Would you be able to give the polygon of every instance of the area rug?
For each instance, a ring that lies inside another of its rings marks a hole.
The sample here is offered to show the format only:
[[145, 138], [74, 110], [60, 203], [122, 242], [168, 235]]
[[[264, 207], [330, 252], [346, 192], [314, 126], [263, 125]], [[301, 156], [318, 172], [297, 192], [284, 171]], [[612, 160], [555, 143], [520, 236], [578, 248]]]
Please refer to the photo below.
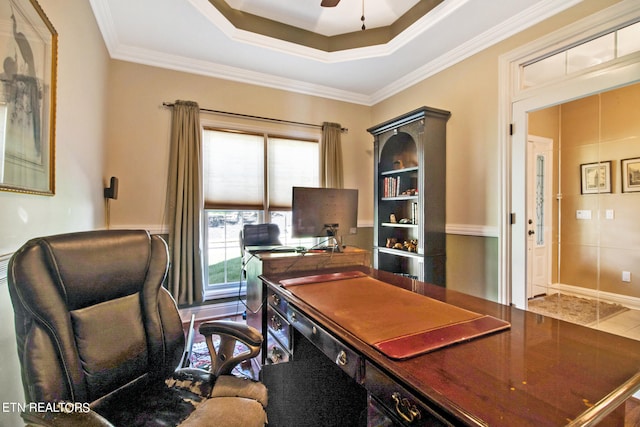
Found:
[[[193, 343], [190, 361], [190, 366], [193, 367], [208, 370], [211, 366], [211, 358], [205, 341], [199, 341]], [[250, 361], [245, 361], [234, 368], [232, 372], [233, 375], [255, 379], [255, 374], [253, 371], [252, 366]], [[244, 344], [240, 343], [236, 345], [235, 355], [248, 349]], [[214, 340], [214, 345], [217, 349], [218, 340]]]
[[619, 304], [605, 302], [594, 299], [585, 298], [557, 293], [529, 300], [528, 305], [528, 310], [540, 314], [582, 325], [589, 326], [604, 320], [628, 310], [629, 309]]

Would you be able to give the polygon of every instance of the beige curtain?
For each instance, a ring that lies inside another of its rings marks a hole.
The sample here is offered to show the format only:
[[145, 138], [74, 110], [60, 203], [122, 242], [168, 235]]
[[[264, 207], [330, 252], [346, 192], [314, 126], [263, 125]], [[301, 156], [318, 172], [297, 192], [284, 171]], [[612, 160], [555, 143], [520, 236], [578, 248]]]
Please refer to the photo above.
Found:
[[203, 265], [201, 237], [203, 197], [202, 186], [202, 140], [198, 104], [190, 101], [175, 101], [172, 112], [171, 139], [168, 191], [169, 247], [171, 259], [171, 266], [169, 290], [179, 304], [188, 305], [203, 301]]
[[320, 171], [321, 186], [328, 188], [343, 188], [343, 165], [341, 143], [341, 124], [324, 122], [322, 128], [322, 132], [320, 160], [321, 160]]

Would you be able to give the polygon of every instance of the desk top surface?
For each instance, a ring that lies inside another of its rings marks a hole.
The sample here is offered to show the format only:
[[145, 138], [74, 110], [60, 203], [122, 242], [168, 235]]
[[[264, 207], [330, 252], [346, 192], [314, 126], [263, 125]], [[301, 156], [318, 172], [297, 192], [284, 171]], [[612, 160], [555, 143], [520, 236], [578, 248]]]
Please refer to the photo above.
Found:
[[262, 260], [289, 258], [296, 258], [322, 256], [327, 257], [349, 255], [370, 255], [370, 251], [369, 251], [355, 247], [347, 246], [342, 248], [340, 252], [336, 251], [311, 249], [307, 250], [299, 250], [299, 248], [284, 246], [283, 247], [277, 248], [271, 251], [250, 251], [253, 255]]
[[[406, 387], [426, 400], [452, 414], [462, 423], [470, 425], [521, 426], [566, 425], [589, 414], [589, 408], [597, 417], [599, 409], [607, 405], [597, 403], [616, 390], [624, 396], [640, 385], [640, 342], [518, 309], [366, 267], [357, 268], [377, 279], [458, 307], [502, 319], [512, 324], [510, 329], [444, 348], [405, 360], [391, 359], [337, 324], [330, 318], [307, 304], [278, 284], [280, 280], [306, 275], [300, 272], [263, 277], [268, 286], [284, 296], [292, 303], [374, 364], [396, 378]], [[602, 421], [600, 425], [619, 425], [621, 413], [617, 410]], [[610, 406], [621, 402], [610, 402]]]

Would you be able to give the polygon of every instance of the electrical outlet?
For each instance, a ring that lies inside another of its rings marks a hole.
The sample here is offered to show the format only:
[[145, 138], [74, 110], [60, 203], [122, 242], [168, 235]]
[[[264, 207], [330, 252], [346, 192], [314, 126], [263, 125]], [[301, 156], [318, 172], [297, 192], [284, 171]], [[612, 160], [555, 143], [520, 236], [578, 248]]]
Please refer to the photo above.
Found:
[[631, 282], [631, 273], [628, 271], [622, 271], [622, 281], [625, 282]]

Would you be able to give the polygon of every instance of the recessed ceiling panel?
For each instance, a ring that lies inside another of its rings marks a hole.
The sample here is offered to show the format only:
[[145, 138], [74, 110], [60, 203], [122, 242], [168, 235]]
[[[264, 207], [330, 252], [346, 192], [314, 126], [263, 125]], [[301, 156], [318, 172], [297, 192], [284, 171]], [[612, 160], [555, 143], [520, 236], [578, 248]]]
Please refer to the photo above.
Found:
[[392, 24], [421, 0], [363, 0], [341, 0], [336, 7], [320, 7], [321, 0], [266, 1], [262, 0], [225, 0], [230, 7], [239, 11], [262, 17], [327, 36], [333, 36], [361, 30], [361, 17], [364, 11], [366, 28], [370, 29], [388, 26]]

